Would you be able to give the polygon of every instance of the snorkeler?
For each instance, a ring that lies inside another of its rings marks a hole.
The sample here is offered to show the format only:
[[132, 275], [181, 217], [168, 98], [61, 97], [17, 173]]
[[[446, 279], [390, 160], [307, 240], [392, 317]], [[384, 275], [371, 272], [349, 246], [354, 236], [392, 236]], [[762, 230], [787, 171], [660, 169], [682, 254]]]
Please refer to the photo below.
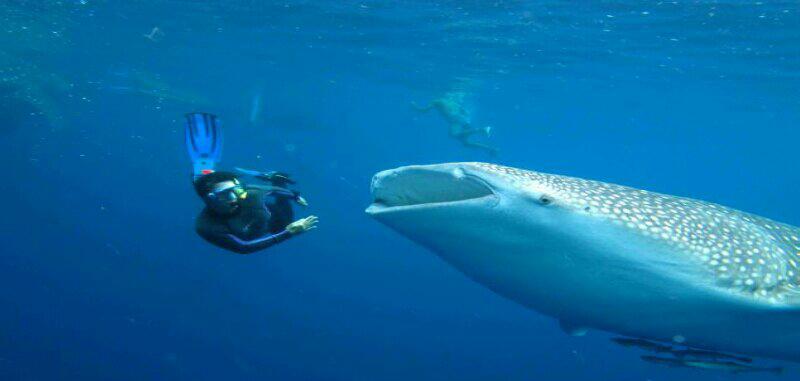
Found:
[[446, 93], [443, 97], [433, 100], [429, 105], [422, 107], [412, 102], [412, 106], [419, 112], [426, 112], [435, 109], [445, 118], [449, 126], [449, 133], [451, 137], [459, 140], [464, 146], [482, 149], [487, 151], [493, 156], [499, 151], [495, 148], [485, 144], [470, 141], [470, 137], [479, 133], [484, 134], [488, 137], [491, 131], [491, 127], [477, 128], [473, 127], [471, 123], [471, 115], [464, 106], [464, 98], [466, 94], [460, 91]]
[[214, 166], [221, 156], [221, 140], [214, 115], [205, 113], [187, 113], [186, 138], [187, 148], [194, 164], [193, 181], [195, 190], [206, 205], [196, 222], [196, 231], [202, 238], [219, 247], [241, 254], [248, 254], [264, 249], [315, 228], [319, 218], [313, 215], [292, 222], [293, 217], [292, 201], [307, 207], [307, 201], [296, 192], [288, 189], [286, 185], [295, 183], [287, 174], [280, 172], [261, 173], [237, 168], [238, 171], [269, 183], [269, 185], [242, 184], [234, 173], [214, 170]]

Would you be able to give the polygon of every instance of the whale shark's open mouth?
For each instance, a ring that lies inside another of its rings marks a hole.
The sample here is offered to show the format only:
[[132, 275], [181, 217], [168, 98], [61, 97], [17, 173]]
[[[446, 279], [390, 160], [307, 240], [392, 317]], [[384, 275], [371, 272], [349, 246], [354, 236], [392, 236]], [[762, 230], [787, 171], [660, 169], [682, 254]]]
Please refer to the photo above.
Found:
[[485, 199], [495, 197], [495, 193], [490, 185], [479, 177], [465, 173], [462, 169], [458, 168], [447, 170], [442, 170], [425, 167], [412, 166], [379, 172], [373, 178], [371, 186], [373, 201], [366, 213], [374, 214], [385, 212], [447, 205]]

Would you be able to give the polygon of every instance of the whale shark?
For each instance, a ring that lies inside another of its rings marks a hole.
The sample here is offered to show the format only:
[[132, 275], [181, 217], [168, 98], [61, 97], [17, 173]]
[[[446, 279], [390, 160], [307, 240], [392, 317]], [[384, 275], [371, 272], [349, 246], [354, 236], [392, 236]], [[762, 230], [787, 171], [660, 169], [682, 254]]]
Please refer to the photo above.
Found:
[[536, 311], [559, 319], [562, 326], [577, 331], [588, 328], [702, 349], [800, 361], [800, 228], [709, 202], [586, 179], [532, 171], [486, 163], [447, 163], [407, 166], [378, 172], [371, 181], [372, 202], [365, 211], [387, 226], [432, 251], [468, 277], [499, 294]]
[[12, 55], [0, 50], [0, 113], [4, 118], [4, 130], [19, 124], [36, 124], [41, 122], [53, 131], [63, 129], [65, 122], [65, 118], [58, 101], [59, 97], [65, 95], [71, 87], [67, 79], [57, 74], [39, 68], [31, 61]]

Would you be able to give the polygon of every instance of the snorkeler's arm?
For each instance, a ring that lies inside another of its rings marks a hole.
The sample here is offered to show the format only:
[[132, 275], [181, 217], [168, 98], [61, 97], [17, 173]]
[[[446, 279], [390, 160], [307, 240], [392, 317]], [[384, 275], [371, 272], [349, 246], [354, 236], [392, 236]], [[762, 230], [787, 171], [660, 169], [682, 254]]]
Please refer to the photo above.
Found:
[[293, 235], [289, 230], [285, 229], [279, 233], [269, 235], [252, 240], [244, 240], [234, 235], [229, 233], [223, 239], [229, 244], [225, 247], [240, 254], [250, 254], [254, 252], [262, 250], [291, 238]]
[[270, 182], [274, 185], [283, 187], [287, 184], [296, 184], [296, 182], [292, 179], [288, 173], [277, 171], [263, 172], [241, 168], [239, 166], [234, 168], [239, 172], [251, 176], [255, 178], [266, 182]]
[[289, 190], [289, 189], [277, 186], [269, 186], [254, 184], [248, 184], [246, 189], [255, 189], [260, 190], [265, 192], [265, 194], [270, 194], [289, 198], [295, 201], [299, 204], [303, 206], [308, 206], [307, 201], [296, 191]]
[[315, 228], [319, 218], [315, 216], [310, 216], [298, 220], [288, 225], [282, 232], [247, 241], [243, 240], [232, 234], [228, 233], [226, 238], [232, 246], [226, 247], [231, 250], [241, 254], [248, 254], [265, 249], [271, 246], [284, 241], [293, 236], [306, 232]]
[[247, 190], [258, 190], [262, 191], [266, 194], [271, 194], [273, 193], [279, 195], [289, 196], [293, 196], [293, 191], [283, 187], [269, 185], [253, 184], [247, 184], [246, 187]]
[[275, 234], [272, 234], [251, 240], [243, 239], [235, 235], [224, 225], [215, 223], [201, 218], [202, 219], [198, 219], [196, 229], [199, 235], [216, 246], [241, 254], [250, 254], [254, 252], [262, 250], [291, 238], [294, 234], [287, 229]]

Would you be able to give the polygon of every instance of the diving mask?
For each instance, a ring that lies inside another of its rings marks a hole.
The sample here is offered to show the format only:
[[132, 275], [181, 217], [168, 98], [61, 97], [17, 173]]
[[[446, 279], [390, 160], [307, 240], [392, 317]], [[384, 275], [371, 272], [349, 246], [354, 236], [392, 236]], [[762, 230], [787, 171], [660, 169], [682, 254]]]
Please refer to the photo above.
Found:
[[232, 203], [242, 199], [246, 199], [247, 193], [243, 186], [236, 180], [232, 181], [226, 181], [216, 184], [208, 194], [207, 197], [212, 200], [220, 202], [227, 202]]

